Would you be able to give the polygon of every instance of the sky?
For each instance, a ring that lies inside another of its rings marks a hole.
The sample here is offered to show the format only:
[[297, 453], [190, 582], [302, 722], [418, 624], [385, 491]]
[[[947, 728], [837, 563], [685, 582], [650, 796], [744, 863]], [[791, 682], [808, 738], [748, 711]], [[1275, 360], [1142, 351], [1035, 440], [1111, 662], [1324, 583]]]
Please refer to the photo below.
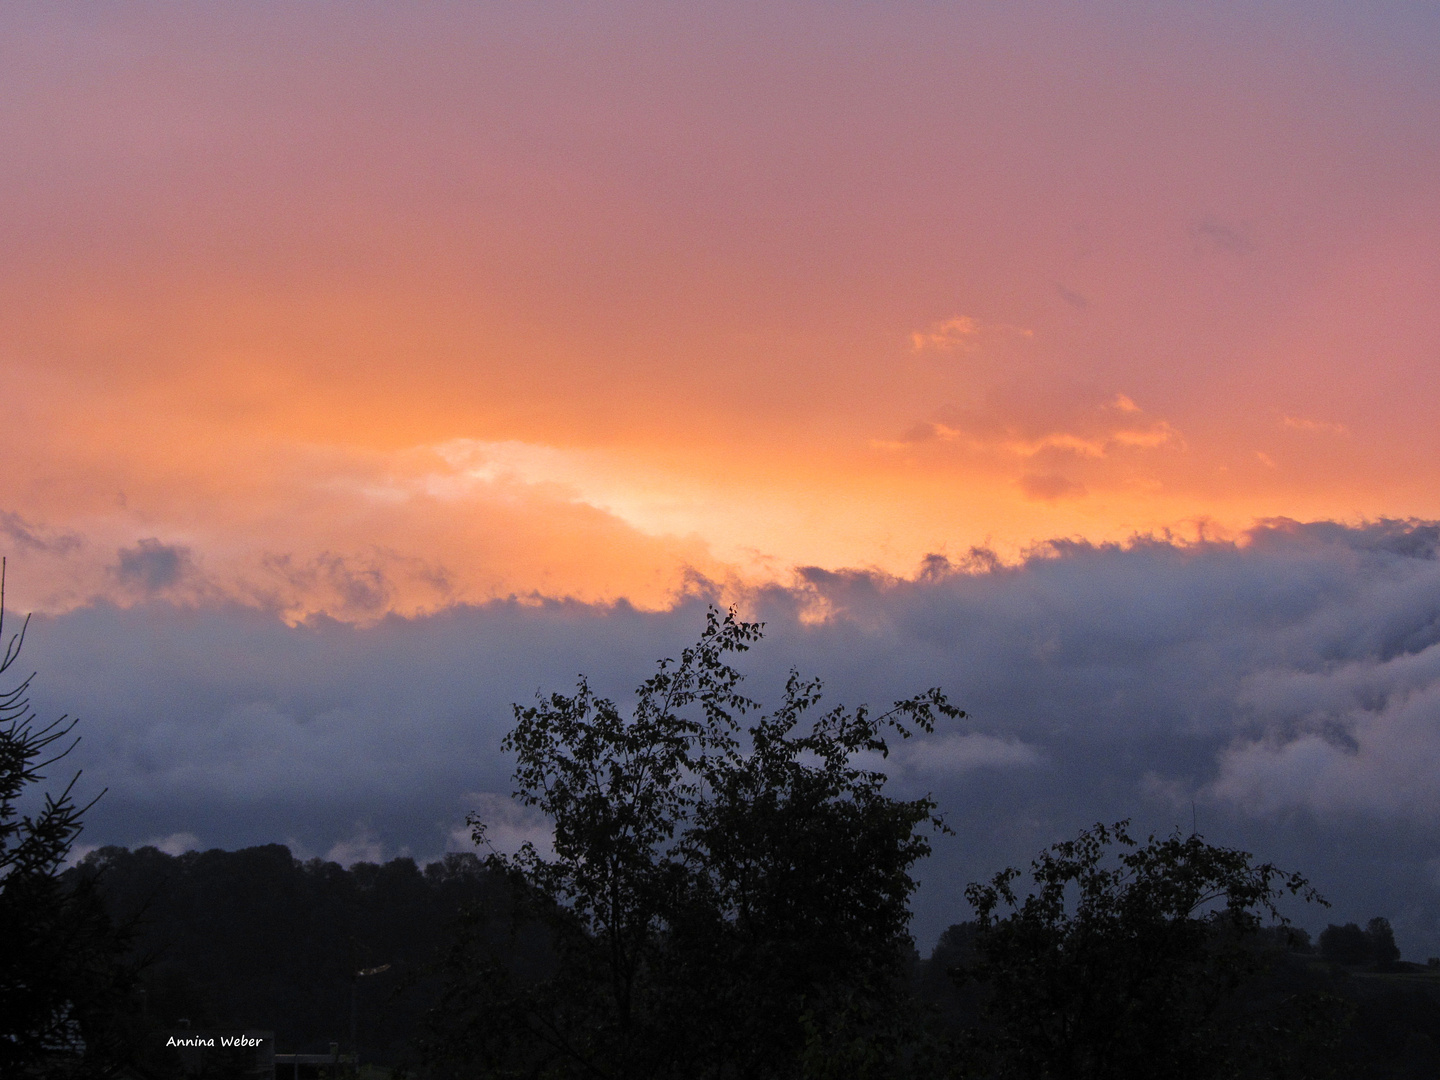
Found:
[[773, 3], [253, 3], [7, 4], [0, 16], [0, 524], [10, 612], [36, 611], [26, 649], [38, 707], [82, 716], [84, 781], [110, 790], [92, 814], [85, 843], [233, 846], [278, 840], [340, 860], [445, 851], [468, 808], [506, 817], [517, 836], [538, 826], [508, 807], [507, 704], [588, 674], [620, 695], [699, 632], [707, 602], [768, 620], [757, 686], [802, 663], [851, 701], [891, 699], [940, 682], [972, 717], [895, 773], [898, 790], [935, 790], [964, 829], [938, 847], [916, 905], [917, 939], [965, 916], [962, 886], [1100, 817], [1130, 816], [1162, 830], [1185, 823], [1309, 873], [1337, 905], [1309, 922], [1390, 916], [1407, 953], [1439, 952], [1440, 596], [1434, 527], [1440, 498], [1440, 14], [1427, 4]]

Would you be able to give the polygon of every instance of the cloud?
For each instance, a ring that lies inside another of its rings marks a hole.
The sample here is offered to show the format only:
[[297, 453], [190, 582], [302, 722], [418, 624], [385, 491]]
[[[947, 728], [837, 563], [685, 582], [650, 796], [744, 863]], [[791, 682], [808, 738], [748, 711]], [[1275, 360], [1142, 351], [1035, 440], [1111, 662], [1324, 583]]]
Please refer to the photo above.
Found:
[[1042, 762], [1041, 754], [1036, 748], [1014, 738], [1004, 738], [973, 732], [965, 734], [948, 734], [918, 742], [904, 742], [891, 754], [896, 762], [920, 775], [931, 777], [959, 775], [979, 769], [1010, 769], [1034, 766]]
[[1197, 238], [1209, 247], [1231, 255], [1245, 255], [1254, 251], [1257, 245], [1253, 237], [1253, 229], [1246, 223], [1226, 222], [1214, 217], [1206, 216], [1195, 225], [1194, 233]]
[[348, 867], [360, 862], [379, 863], [386, 861], [385, 847], [373, 831], [363, 824], [357, 823], [351, 835], [335, 843], [325, 854], [325, 859]]
[[191, 550], [182, 546], [165, 544], [155, 538], [140, 539], [135, 547], [120, 549], [115, 572], [122, 584], [133, 587], [146, 594], [158, 593], [177, 585], [192, 569]]
[[1054, 502], [1062, 499], [1083, 497], [1087, 492], [1084, 485], [1055, 474], [1032, 475], [1027, 474], [1018, 481], [1018, 485], [1026, 498], [1033, 501]]
[[1321, 433], [1337, 435], [1348, 435], [1349, 431], [1345, 424], [1286, 415], [1280, 421], [1282, 427], [1292, 430], [1315, 433]]
[[[512, 856], [528, 843], [543, 857], [554, 857], [554, 835], [548, 819], [537, 811], [521, 804], [508, 795], [491, 792], [465, 794], [462, 800], [484, 827], [484, 850]], [[474, 850], [473, 828], [468, 822], [456, 826], [450, 833], [451, 844], [458, 850]]]
[[186, 852], [200, 849], [200, 840], [195, 834], [187, 831], [182, 831], [144, 841], [140, 846], [150, 846], [172, 856], [178, 856]]
[[934, 350], [949, 350], [959, 347], [970, 347], [980, 328], [976, 320], [968, 316], [961, 315], [932, 324], [928, 330], [912, 332], [911, 343], [913, 351]]
[[1219, 774], [1205, 789], [1206, 797], [1237, 803], [1253, 813], [1272, 815], [1302, 808], [1323, 814], [1354, 813], [1381, 819], [1405, 819], [1440, 813], [1440, 662], [1440, 643], [1432, 642], [1433, 631], [1423, 628], [1405, 642], [1313, 671], [1266, 671], [1247, 680], [1240, 696], [1262, 731], [1254, 737], [1237, 739], [1221, 753]]
[[[1055, 540], [1008, 564], [980, 550], [961, 560], [932, 556], [913, 577], [814, 569], [744, 594], [744, 612], [766, 622], [766, 639], [740, 660], [752, 696], [773, 702], [791, 664], [826, 681], [826, 705], [883, 704], [931, 685], [944, 687], [970, 718], [893, 748], [896, 791], [935, 795], [958, 837], [938, 840], [916, 908], [921, 939], [964, 914], [962, 887], [1093, 821], [1133, 816], [1141, 829], [1190, 828], [1192, 801], [1202, 832], [1309, 873], [1338, 907], [1325, 918], [1392, 917], [1407, 949], [1440, 949], [1432, 865], [1440, 848], [1440, 525], [1412, 521], [1350, 525], [1273, 520], [1227, 541], [1139, 537], [1124, 545]], [[712, 592], [699, 591], [655, 611], [537, 597], [452, 606], [429, 615], [354, 625], [318, 620], [290, 625], [261, 608], [149, 602], [125, 608], [99, 604], [36, 619], [26, 648], [41, 714], [80, 713], [84, 738], [75, 760], [92, 792], [110, 787], [87, 821], [86, 842], [135, 844], [186, 832], [226, 847], [285, 838], [304, 850], [360, 857], [374, 845], [428, 857], [466, 844], [465, 813], [479, 809], [498, 847], [545, 839], [545, 824], [508, 803], [510, 764], [498, 748], [515, 703], [570, 686], [585, 671], [600, 692], [622, 701], [660, 658], [694, 640]]]
[[14, 511], [0, 511], [0, 533], [24, 550], [56, 555], [67, 555], [83, 546], [83, 539], [76, 533], [31, 523]]
[[123, 507], [109, 498], [91, 514], [69, 510], [73, 533], [36, 524], [38, 515], [0, 517], [0, 530], [10, 528], [10, 594], [14, 606], [57, 612], [105, 599], [124, 606], [159, 597], [181, 604], [233, 603], [266, 609], [293, 623], [315, 616], [370, 623], [392, 613], [411, 615], [512, 594], [571, 595], [604, 602], [622, 595], [639, 605], [662, 606], [683, 589], [692, 570], [720, 577], [726, 568], [698, 530], [718, 523], [739, 534], [732, 491], [745, 483], [727, 478], [724, 491], [616, 463], [615, 456], [553, 450], [543, 445], [460, 441], [373, 453], [353, 448], [274, 442], [245, 476], [257, 488], [223, 498], [206, 489], [233, 486], [213, 474], [188, 476], [175, 499], [141, 510], [139, 495]]
[[958, 315], [933, 323], [927, 330], [912, 332], [910, 336], [912, 350], [916, 352], [929, 351], [949, 352], [958, 349], [967, 351], [977, 348], [984, 340], [992, 343], [1009, 339], [1028, 339], [1034, 337], [1034, 331], [1028, 328], [1001, 323], [982, 323], [971, 316]]
[[266, 609], [278, 611], [289, 621], [297, 621], [318, 612], [326, 617], [355, 622], [370, 622], [393, 611], [398, 595], [413, 598], [424, 595], [427, 605], [444, 606], [457, 591], [448, 569], [380, 546], [349, 555], [326, 551], [305, 560], [290, 554], [266, 554], [261, 561], [265, 576], [249, 584], [253, 600]]
[[996, 455], [1010, 459], [1102, 459], [1131, 451], [1184, 447], [1180, 434], [1167, 420], [1148, 416], [1130, 397], [1122, 393], [1103, 394], [1095, 388], [1064, 385], [1035, 386], [1014, 383], [990, 389], [978, 404], [941, 406], [930, 419], [911, 426], [897, 442], [876, 444], [888, 450], [925, 444], [952, 444], [974, 453]]

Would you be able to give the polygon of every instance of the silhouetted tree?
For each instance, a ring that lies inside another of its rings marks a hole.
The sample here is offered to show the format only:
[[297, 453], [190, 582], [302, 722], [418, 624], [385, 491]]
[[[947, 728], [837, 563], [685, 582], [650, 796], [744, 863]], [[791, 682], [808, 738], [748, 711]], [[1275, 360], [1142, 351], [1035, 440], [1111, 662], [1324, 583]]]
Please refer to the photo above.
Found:
[[[1287, 925], [1276, 904], [1287, 893], [1321, 901], [1305, 879], [1233, 849], [1209, 845], [1196, 835], [1136, 842], [1124, 821], [1111, 827], [1099, 825], [1045, 851], [1030, 865], [1034, 891], [1019, 896], [1014, 885], [1021, 872], [1012, 868], [966, 890], [979, 922], [974, 938], [975, 961], [963, 966], [962, 976], [980, 981], [986, 993], [985, 1011], [994, 1027], [987, 1067], [1004, 1077], [1124, 1080], [1163, 1076], [1175, 1080], [1239, 1075], [1270, 1075], [1294, 1067], [1304, 1076], [1316, 1075], [1322, 1055], [1303, 1056], [1328, 1029], [1323, 1002], [1293, 1000], [1256, 1022], [1237, 1007], [1240, 992], [1265, 968], [1266, 954], [1259, 932], [1265, 919]], [[1284, 1053], [1270, 1056], [1260, 1044], [1266, 1032], [1284, 1037]]]
[[1372, 965], [1375, 959], [1373, 942], [1361, 927], [1352, 922], [1342, 925], [1330, 924], [1321, 932], [1319, 940], [1322, 958], [1331, 962], [1349, 966]]
[[[738, 691], [741, 676], [726, 659], [761, 638], [761, 627], [712, 610], [700, 641], [640, 685], [628, 716], [581, 680], [574, 696], [552, 694], [530, 708], [515, 707], [515, 725], [503, 745], [517, 756], [517, 797], [546, 814], [554, 828], [553, 857], [528, 844], [513, 859], [491, 853], [489, 864], [509, 876], [519, 900], [516, 923], [545, 926], [550, 964], [538, 977], [517, 972], [497, 942], [472, 950], [454, 966], [431, 1049], [431, 1065], [443, 1075], [645, 1077], [783, 1077], [802, 1073], [860, 1076], [885, 1072], [902, 1055], [903, 994], [914, 951], [906, 930], [912, 866], [930, 850], [920, 826], [936, 820], [931, 799], [898, 800], [884, 794], [885, 774], [863, 762], [887, 754], [886, 734], [932, 730], [938, 716], [963, 717], [937, 689], [898, 703], [884, 714], [838, 708], [813, 716], [822, 688], [792, 672], [780, 706], [745, 728], [740, 718], [760, 707]], [[485, 822], [474, 819], [475, 840], [485, 842]]]
[[[128, 938], [114, 926], [91, 880], [61, 881], [60, 870], [81, 828], [83, 815], [94, 803], [78, 806], [72, 793], [79, 774], [56, 796], [47, 793], [33, 814], [22, 811], [28, 788], [45, 780], [45, 770], [65, 757], [79, 740], [70, 738], [75, 722], [65, 718], [39, 725], [28, 699], [29, 678], [0, 694], [0, 1077], [104, 1076], [127, 1057], [132, 1030], [128, 1024], [135, 970], [125, 959]], [[7, 672], [18, 659], [28, 621], [5, 642], [0, 673]], [[0, 640], [4, 640], [3, 566], [0, 562]]]
[[1378, 969], [1385, 970], [1394, 967], [1400, 958], [1400, 952], [1396, 943], [1391, 925], [1385, 917], [1374, 917], [1367, 922], [1366, 933], [1372, 943], [1375, 964]]
[[1382, 917], [1371, 918], [1364, 929], [1352, 922], [1342, 925], [1331, 924], [1319, 935], [1321, 957], [1330, 962], [1349, 967], [1364, 967], [1388, 970], [1398, 962], [1400, 955], [1389, 920]]

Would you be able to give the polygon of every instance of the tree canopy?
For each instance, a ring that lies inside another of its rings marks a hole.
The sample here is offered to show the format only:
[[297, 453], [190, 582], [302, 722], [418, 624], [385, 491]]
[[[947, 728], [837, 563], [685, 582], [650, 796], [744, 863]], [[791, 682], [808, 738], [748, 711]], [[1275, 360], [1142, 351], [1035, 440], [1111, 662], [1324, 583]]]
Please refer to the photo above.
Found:
[[1388, 920], [1382, 917], [1371, 918], [1364, 929], [1352, 922], [1342, 925], [1331, 924], [1320, 934], [1319, 943], [1322, 957], [1330, 962], [1348, 966], [1364, 966], [1385, 970], [1393, 967], [1401, 956], [1395, 942], [1393, 930]]
[[[520, 979], [493, 940], [471, 939], [452, 956], [448, 996], [439, 1009], [431, 1066], [458, 1074], [475, 1065], [493, 1075], [627, 1077], [777, 1077], [844, 1069], [849, 1076], [880, 1068], [897, 1050], [893, 1030], [913, 951], [907, 929], [912, 867], [930, 851], [925, 826], [941, 827], [931, 798], [894, 799], [878, 766], [891, 738], [931, 731], [939, 719], [964, 716], [935, 688], [878, 712], [840, 707], [820, 711], [821, 685], [792, 671], [779, 704], [769, 712], [740, 692], [741, 675], [728, 659], [760, 639], [762, 627], [712, 609], [700, 640], [639, 685], [629, 712], [595, 693], [583, 676], [573, 695], [555, 693], [514, 709], [514, 726], [503, 745], [516, 756], [516, 797], [545, 814], [553, 828], [553, 854], [528, 844], [513, 858], [492, 851], [488, 864], [504, 872], [526, 903], [517, 909], [547, 932], [552, 959], [542, 978]], [[486, 823], [472, 819], [476, 842], [486, 843]]]
[[[46, 792], [32, 814], [23, 811], [51, 766], [65, 758], [79, 740], [71, 737], [75, 721], [63, 717], [48, 723], [38, 722], [29, 702], [29, 677], [0, 693], [0, 1076], [100, 1076], [128, 1056], [130, 997], [136, 968], [127, 960], [128, 938], [112, 921], [91, 880], [63, 881], [60, 871], [81, 828], [83, 815], [94, 804], [78, 805], [73, 793], [79, 773], [56, 795]], [[6, 640], [4, 636], [3, 567], [0, 563], [0, 676], [9, 671], [19, 658], [28, 620]]]
[[[1211, 845], [1196, 835], [1135, 840], [1125, 821], [1112, 826], [1098, 825], [1041, 853], [1030, 865], [1031, 889], [1023, 894], [1015, 888], [1022, 871], [1012, 868], [966, 890], [978, 919], [969, 943], [972, 959], [956, 973], [982, 984], [991, 1028], [989, 1059], [1000, 1076], [1108, 1080], [1162, 1076], [1176, 1080], [1242, 1075], [1317, 1075], [1303, 1057], [1324, 1029], [1323, 1002], [1287, 999], [1279, 1009], [1242, 1008], [1243, 995], [1267, 964], [1267, 924], [1278, 927], [1282, 938], [1289, 921], [1278, 906], [1286, 895], [1324, 903], [1304, 878], [1236, 849]], [[1269, 1072], [1260, 1035], [1284, 1033], [1283, 1060]]]

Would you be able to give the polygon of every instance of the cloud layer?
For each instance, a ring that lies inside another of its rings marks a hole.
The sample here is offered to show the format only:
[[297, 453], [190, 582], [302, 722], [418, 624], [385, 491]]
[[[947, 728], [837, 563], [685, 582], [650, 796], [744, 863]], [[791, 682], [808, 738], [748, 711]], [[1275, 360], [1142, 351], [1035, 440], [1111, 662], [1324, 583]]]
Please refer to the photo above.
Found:
[[[903, 744], [887, 765], [901, 791], [935, 791], [959, 836], [939, 840], [917, 908], [922, 939], [963, 914], [962, 886], [1094, 820], [1133, 816], [1144, 829], [1190, 828], [1308, 872], [1338, 906], [1327, 918], [1392, 917], [1412, 954], [1440, 948], [1432, 868], [1440, 854], [1440, 527], [1387, 522], [1360, 527], [1275, 521], [1233, 542], [1052, 543], [1010, 566], [978, 552], [963, 566], [932, 558], [916, 577], [810, 570], [792, 587], [770, 586], [748, 594], [745, 613], [767, 621], [767, 639], [743, 660], [753, 695], [772, 701], [790, 665], [826, 679], [829, 701], [882, 703], [931, 685], [944, 686], [972, 718], [921, 743]], [[235, 606], [95, 605], [36, 621], [28, 647], [43, 710], [79, 712], [85, 739], [76, 757], [90, 785], [111, 789], [92, 816], [86, 842], [132, 842], [187, 833], [221, 847], [289, 838], [306, 852], [404, 850], [427, 856], [463, 840], [462, 817], [475, 805], [493, 810], [503, 843], [543, 835], [543, 824], [496, 810], [510, 785], [498, 744], [509, 723], [509, 703], [570, 685], [584, 671], [604, 693], [623, 699], [660, 656], [672, 655], [698, 632], [708, 595], [703, 586], [673, 608], [656, 611], [555, 601], [499, 601], [359, 627], [321, 618], [290, 627], [272, 612]]]

